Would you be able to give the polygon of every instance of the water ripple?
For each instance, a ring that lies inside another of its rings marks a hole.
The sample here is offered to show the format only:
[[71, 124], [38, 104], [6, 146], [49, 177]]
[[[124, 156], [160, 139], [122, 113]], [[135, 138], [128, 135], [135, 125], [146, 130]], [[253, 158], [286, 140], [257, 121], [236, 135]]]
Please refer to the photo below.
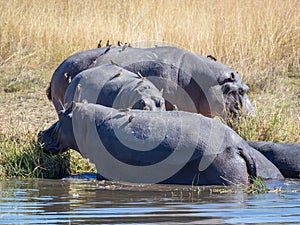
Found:
[[[123, 223], [130, 224], [134, 223], [151, 224], [184, 224], [189, 223], [206, 224], [211, 223], [218, 224], [222, 223], [231, 224], [258, 224], [262, 223], [279, 224], [300, 224], [300, 193], [296, 191], [290, 191], [279, 193], [270, 193], [254, 195], [248, 195], [242, 192], [221, 194], [208, 191], [193, 192], [190, 187], [178, 186], [127, 186], [123, 184], [101, 182], [91, 179], [70, 179], [60, 180], [47, 180], [37, 179], [0, 181], [0, 224], [38, 224], [77, 223], [85, 224], [94, 223], [119, 224]], [[280, 186], [289, 190], [300, 187], [300, 181], [286, 181]]]

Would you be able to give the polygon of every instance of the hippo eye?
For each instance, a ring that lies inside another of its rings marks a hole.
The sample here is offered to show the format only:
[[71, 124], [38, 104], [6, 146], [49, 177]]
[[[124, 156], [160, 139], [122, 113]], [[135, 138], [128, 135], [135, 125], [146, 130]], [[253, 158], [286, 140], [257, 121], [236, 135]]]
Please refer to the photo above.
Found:
[[243, 96], [245, 94], [245, 90], [241, 88], [239, 88], [239, 94]]

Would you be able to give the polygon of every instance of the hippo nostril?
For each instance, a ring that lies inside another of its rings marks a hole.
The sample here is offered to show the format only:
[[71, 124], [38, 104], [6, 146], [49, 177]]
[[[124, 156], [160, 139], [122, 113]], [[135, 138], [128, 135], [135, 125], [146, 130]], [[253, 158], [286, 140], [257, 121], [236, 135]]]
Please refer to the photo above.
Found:
[[222, 86], [222, 90], [224, 94], [227, 94], [230, 90], [230, 85], [228, 84], [224, 84], [226, 85]]
[[239, 103], [237, 102], [235, 102], [234, 107], [237, 109], [239, 109]]

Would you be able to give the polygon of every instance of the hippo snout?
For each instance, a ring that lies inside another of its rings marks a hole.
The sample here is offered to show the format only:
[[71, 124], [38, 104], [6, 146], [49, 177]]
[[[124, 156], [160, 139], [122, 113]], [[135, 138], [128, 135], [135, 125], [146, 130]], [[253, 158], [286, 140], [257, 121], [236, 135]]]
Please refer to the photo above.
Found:
[[226, 109], [229, 114], [233, 115], [233, 117], [237, 117], [241, 116], [242, 113], [253, 115], [255, 115], [255, 111], [247, 95], [248, 90], [249, 92], [249, 87], [246, 85], [242, 85], [231, 83], [227, 83], [222, 86], [222, 89], [224, 97]]
[[53, 143], [53, 141], [50, 135], [45, 131], [40, 131], [38, 134], [38, 142], [42, 147], [42, 148], [45, 153], [57, 154], [61, 151], [58, 150], [58, 146], [54, 146]]
[[63, 152], [67, 150], [68, 149], [63, 149], [60, 145], [58, 140], [57, 139], [57, 133], [56, 135], [58, 123], [54, 123], [49, 129], [42, 131], [41, 130], [38, 134], [38, 143], [41, 144], [42, 148], [45, 153], [58, 154]]

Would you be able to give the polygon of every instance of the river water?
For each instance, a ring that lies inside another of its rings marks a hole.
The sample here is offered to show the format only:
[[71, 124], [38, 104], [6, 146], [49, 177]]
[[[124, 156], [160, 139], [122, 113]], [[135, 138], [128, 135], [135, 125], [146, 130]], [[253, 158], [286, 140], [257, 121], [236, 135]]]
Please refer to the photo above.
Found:
[[262, 194], [247, 194], [237, 189], [231, 191], [218, 187], [201, 187], [166, 185], [136, 185], [104, 181], [98, 181], [92, 178], [88, 179], [74, 177], [60, 180], [36, 179], [13, 179], [0, 181], [0, 224], [129, 224], [263, 224], [300, 224], [300, 182], [296, 180], [289, 180], [272, 182], [267, 184], [270, 189], [281, 189], [281, 191]]

